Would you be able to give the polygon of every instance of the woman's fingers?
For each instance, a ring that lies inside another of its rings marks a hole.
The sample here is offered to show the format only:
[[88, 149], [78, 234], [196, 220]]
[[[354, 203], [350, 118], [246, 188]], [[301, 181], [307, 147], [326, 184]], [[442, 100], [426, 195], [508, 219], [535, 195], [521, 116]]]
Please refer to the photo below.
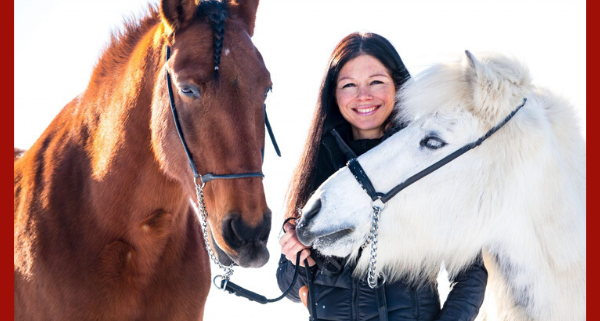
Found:
[[310, 249], [299, 242], [296, 236], [295, 226], [287, 222], [284, 226], [286, 233], [280, 238], [279, 243], [282, 249], [284, 256], [294, 264], [295, 264], [298, 252], [301, 252], [300, 261], [300, 265], [304, 267], [304, 260], [308, 260], [309, 266], [313, 266], [315, 262], [310, 256]]
[[295, 230], [295, 225], [293, 225], [289, 222], [284, 224], [284, 229], [286, 232], [286, 233], [292, 230], [296, 231]]
[[283, 228], [287, 231], [286, 232], [279, 240], [279, 244], [283, 247], [290, 239], [290, 238], [295, 237], [296, 233], [295, 230], [295, 226], [291, 225], [290, 223], [286, 223]]
[[304, 261], [307, 260], [308, 260], [309, 267], [315, 265], [315, 261], [310, 257], [310, 250], [308, 249], [304, 249], [301, 254], [300, 258], [301, 266], [305, 266]]
[[300, 242], [296, 242], [292, 244], [291, 245], [291, 241], [289, 245], [286, 250], [282, 249], [282, 253], [284, 253], [288, 259], [289, 260], [295, 263], [296, 259], [297, 253], [307, 248], [302, 244]]

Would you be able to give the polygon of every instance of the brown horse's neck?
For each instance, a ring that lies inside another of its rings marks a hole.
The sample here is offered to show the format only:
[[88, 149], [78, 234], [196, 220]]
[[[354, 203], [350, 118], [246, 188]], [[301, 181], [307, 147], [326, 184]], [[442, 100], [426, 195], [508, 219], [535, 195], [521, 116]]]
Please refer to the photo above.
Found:
[[[143, 36], [133, 49], [125, 64], [116, 70], [119, 75], [115, 77], [119, 81], [110, 81], [106, 85], [102, 83], [90, 87], [83, 98], [91, 97], [90, 105], [103, 106], [98, 112], [97, 118], [93, 124], [96, 128], [91, 148], [95, 151], [92, 155], [92, 178], [102, 181], [106, 181], [107, 185], [119, 186], [119, 188], [107, 190], [109, 194], [122, 194], [126, 188], [138, 194], [129, 196], [147, 198], [147, 202], [138, 199], [136, 203], [149, 205], [147, 211], [164, 210], [171, 212], [175, 207], [185, 211], [189, 204], [179, 183], [168, 178], [161, 170], [151, 146], [151, 110], [154, 86], [164, 62], [164, 53], [165, 47], [163, 37], [156, 36], [162, 33], [160, 23]], [[171, 207], [169, 210], [159, 207]]]
[[[117, 53], [123, 56], [115, 58], [114, 48], [109, 48], [100, 61], [85, 92], [64, 108], [28, 153], [42, 159], [33, 166], [48, 168], [56, 173], [48, 173], [44, 181], [61, 180], [77, 181], [81, 188], [76, 192], [85, 194], [80, 199], [90, 204], [89, 215], [96, 213], [104, 224], [121, 224], [125, 228], [129, 221], [140, 221], [156, 212], [162, 211], [175, 215], [188, 212], [189, 200], [179, 183], [169, 179], [161, 169], [152, 150], [151, 139], [151, 107], [154, 84], [164, 63], [164, 39], [158, 35], [162, 34], [160, 20], [156, 19], [154, 26], [149, 26], [144, 34], [139, 36], [134, 45], [124, 46], [129, 52], [122, 50]], [[49, 197], [65, 197], [54, 192], [48, 192]], [[60, 157], [42, 158], [38, 155], [60, 155]], [[35, 187], [49, 189], [53, 184]], [[104, 227], [112, 230], [113, 225]], [[56, 174], [64, 169], [66, 173]], [[56, 165], [48, 166], [49, 161]], [[136, 204], [136, 208], [131, 208], [132, 204]]]

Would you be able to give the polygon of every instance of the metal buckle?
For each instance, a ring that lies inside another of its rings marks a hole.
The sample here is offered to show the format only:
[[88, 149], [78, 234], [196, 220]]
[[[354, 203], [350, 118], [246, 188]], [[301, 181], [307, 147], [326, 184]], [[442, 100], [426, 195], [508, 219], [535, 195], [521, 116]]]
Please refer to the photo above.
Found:
[[371, 205], [374, 210], [376, 209], [380, 212], [384, 210], [386, 206], [386, 203], [383, 202], [380, 197], [373, 201], [372, 201]]
[[[213, 279], [213, 283], [217, 288], [221, 290], [225, 290], [229, 279], [226, 277], [222, 275], [216, 275]], [[217, 278], [219, 278], [221, 279], [220, 284], [217, 284]]]
[[375, 284], [371, 284], [371, 282], [368, 284], [370, 288], [375, 289], [380, 287], [384, 285], [385, 284], [387, 279], [384, 274], [379, 274], [376, 281], [375, 280]]

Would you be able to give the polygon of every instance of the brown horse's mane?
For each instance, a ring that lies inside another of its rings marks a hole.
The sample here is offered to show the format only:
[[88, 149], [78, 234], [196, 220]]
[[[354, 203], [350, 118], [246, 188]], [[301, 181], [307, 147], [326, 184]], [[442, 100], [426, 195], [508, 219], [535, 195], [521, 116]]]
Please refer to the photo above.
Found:
[[102, 81], [106, 76], [111, 77], [110, 75], [120, 68], [129, 57], [140, 40], [149, 30], [160, 22], [160, 16], [158, 8], [150, 4], [146, 13], [140, 19], [134, 15], [124, 18], [122, 27], [113, 31], [110, 36], [110, 41], [103, 51], [93, 71], [89, 86], [96, 85]]
[[[110, 41], [103, 51], [93, 71], [89, 85], [98, 85], [108, 74], [109, 76], [123, 66], [142, 37], [152, 28], [160, 22], [160, 10], [153, 5], [149, 5], [146, 13], [140, 19], [134, 15], [124, 18], [123, 27], [112, 32], [110, 37]], [[217, 67], [220, 62], [220, 57], [223, 44], [224, 23], [224, 19], [227, 14], [226, 7], [220, 2], [211, 0], [209, 1], [201, 1], [197, 8], [197, 17], [208, 17], [215, 33], [215, 43], [214, 62]]]

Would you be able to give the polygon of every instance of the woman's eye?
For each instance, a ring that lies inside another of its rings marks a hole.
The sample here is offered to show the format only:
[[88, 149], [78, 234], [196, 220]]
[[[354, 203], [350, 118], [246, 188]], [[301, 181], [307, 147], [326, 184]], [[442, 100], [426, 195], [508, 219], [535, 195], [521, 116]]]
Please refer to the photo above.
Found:
[[198, 98], [200, 96], [200, 92], [198, 88], [193, 86], [187, 85], [183, 85], [185, 86], [181, 86], [179, 90], [181, 94], [182, 94], [185, 96]]
[[375, 80], [371, 82], [371, 85], [378, 84], [383, 84], [383, 82], [379, 80]]
[[346, 84], [341, 87], [342, 89], [346, 88], [350, 88], [355, 86], [356, 85], [352, 83], [348, 83]]
[[444, 147], [447, 143], [445, 142], [441, 139], [437, 137], [430, 136], [423, 139], [420, 143], [421, 146], [424, 147], [434, 150]]

